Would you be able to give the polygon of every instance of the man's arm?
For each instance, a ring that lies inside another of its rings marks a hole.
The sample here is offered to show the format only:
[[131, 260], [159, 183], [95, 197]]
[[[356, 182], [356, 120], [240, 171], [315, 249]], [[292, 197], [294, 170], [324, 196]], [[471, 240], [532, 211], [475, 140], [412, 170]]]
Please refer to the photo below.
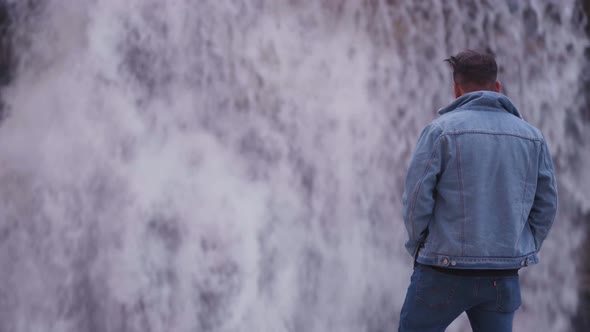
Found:
[[537, 186], [533, 204], [527, 220], [531, 228], [533, 234], [536, 250], [538, 252], [554, 221], [557, 210], [557, 189], [552, 160], [550, 152], [545, 141], [543, 141], [541, 148], [542, 149], [539, 160], [539, 169], [537, 181]]
[[420, 245], [424, 242], [427, 235], [427, 228], [433, 213], [434, 203], [434, 192], [441, 166], [441, 128], [431, 124], [424, 129], [419, 139], [412, 158], [408, 171], [405, 183], [405, 189], [402, 197], [404, 222], [410, 239], [405, 244], [406, 248], [411, 255], [415, 257]]

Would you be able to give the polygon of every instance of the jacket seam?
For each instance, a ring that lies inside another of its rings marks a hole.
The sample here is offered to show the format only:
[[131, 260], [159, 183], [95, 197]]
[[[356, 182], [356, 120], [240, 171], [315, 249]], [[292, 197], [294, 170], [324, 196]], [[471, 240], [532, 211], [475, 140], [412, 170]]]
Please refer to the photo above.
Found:
[[[525, 179], [522, 197], [521, 200], [521, 211], [520, 215], [521, 219], [521, 223], [523, 226], [523, 233], [524, 231], [524, 226], [526, 226], [527, 222], [527, 216], [524, 215], [525, 209], [525, 199], [526, 193], [528, 186], [528, 180], [530, 173], [531, 166], [530, 163], [530, 156], [527, 155], [527, 168], [525, 176]], [[518, 245], [522, 236], [522, 232], [517, 241], [514, 249], [518, 248]]]
[[[556, 192], [557, 190], [557, 186], [555, 177], [554, 173], [554, 169], [553, 169], [549, 167], [549, 163], [547, 161], [547, 157], [548, 153], [546, 153], [545, 149], [549, 150], [546, 146], [546, 142], [543, 141], [542, 150], [543, 148], [543, 159], [544, 165], [549, 171], [550, 169], [551, 179], [551, 184]], [[547, 231], [548, 232], [544, 235], [547, 236], [549, 231], [552, 227], [555, 220], [557, 214], [558, 200], [558, 196], [554, 194], [554, 198], [553, 202], [555, 207], [554, 211], [552, 215], [550, 224], [548, 226]]]
[[510, 260], [516, 260], [522, 258], [526, 258], [532, 255], [538, 254], [534, 251], [527, 254], [513, 257], [509, 256], [458, 256], [428, 251], [430, 252], [421, 252], [421, 256], [422, 255], [429, 258], [437, 258], [434, 256], [439, 256], [451, 258], [456, 259], [489, 259]]
[[484, 134], [488, 135], [507, 136], [511, 136], [515, 137], [529, 140], [534, 141], [542, 141], [542, 139], [540, 138], [526, 136], [507, 132], [494, 132], [490, 131], [474, 130], [464, 130], [460, 131], [456, 131], [446, 132], [441, 135], [452, 135], [473, 134]]
[[465, 254], [464, 253], [465, 247], [465, 231], [466, 215], [464, 197], [464, 186], [462, 174], [461, 161], [461, 155], [458, 140], [455, 140], [455, 147], [457, 155], [457, 173], [459, 185], [459, 195], [462, 212], [461, 235], [461, 255]]
[[436, 139], [436, 140], [432, 150], [431, 155], [428, 161], [422, 177], [413, 193], [409, 218], [410, 223], [412, 227], [412, 240], [416, 241], [414, 216], [417, 199], [419, 193], [422, 185], [427, 175], [430, 168], [435, 157], [436, 150], [442, 135]]

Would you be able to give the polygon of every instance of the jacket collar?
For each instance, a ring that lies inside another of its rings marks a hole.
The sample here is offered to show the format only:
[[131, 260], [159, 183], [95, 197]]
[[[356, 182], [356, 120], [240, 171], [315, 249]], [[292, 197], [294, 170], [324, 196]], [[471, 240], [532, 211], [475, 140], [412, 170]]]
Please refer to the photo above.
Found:
[[459, 109], [482, 110], [503, 110], [512, 114], [522, 119], [522, 116], [507, 96], [491, 91], [475, 91], [463, 95], [446, 107], [439, 110], [440, 115]]

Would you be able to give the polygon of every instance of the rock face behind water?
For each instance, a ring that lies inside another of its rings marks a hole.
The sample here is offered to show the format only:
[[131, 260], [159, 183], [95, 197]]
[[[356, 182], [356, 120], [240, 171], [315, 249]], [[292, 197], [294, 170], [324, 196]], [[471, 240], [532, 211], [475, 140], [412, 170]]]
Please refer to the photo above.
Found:
[[[460, 0], [423, 2], [406, 0], [336, 1], [47, 0], [3, 1], [0, 12], [0, 77], [5, 114], [0, 126], [0, 331], [154, 331], [371, 332], [395, 330], [412, 265], [403, 245], [406, 237], [400, 211], [402, 184], [408, 160], [421, 129], [436, 116], [436, 110], [452, 101], [451, 73], [442, 60], [464, 48], [488, 48], [497, 54], [503, 86], [526, 119], [544, 132], [554, 155], [561, 197], [559, 217], [541, 253], [542, 264], [521, 271], [524, 301], [514, 324], [517, 331], [572, 331], [572, 320], [583, 331], [584, 303], [579, 301], [584, 233], [590, 208], [588, 91], [588, 41], [581, 1]], [[453, 324], [447, 331], [469, 331], [464, 317]]]

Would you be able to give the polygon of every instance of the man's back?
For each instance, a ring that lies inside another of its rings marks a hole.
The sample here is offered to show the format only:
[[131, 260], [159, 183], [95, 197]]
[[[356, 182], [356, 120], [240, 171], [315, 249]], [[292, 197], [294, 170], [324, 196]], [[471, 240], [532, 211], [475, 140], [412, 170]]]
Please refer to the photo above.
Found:
[[[431, 123], [424, 135], [431, 135], [435, 142], [428, 172], [436, 172], [436, 181], [433, 215], [428, 228], [429, 234], [418, 257], [418, 262], [431, 265], [448, 266], [459, 268], [512, 268], [536, 263], [538, 246], [544, 237], [535, 239], [535, 233], [546, 234], [546, 229], [535, 230], [526, 223], [536, 195], [539, 169], [552, 168], [546, 145], [540, 132], [520, 118], [520, 114], [505, 95], [488, 91], [478, 91], [464, 95], [441, 112], [442, 116]], [[410, 201], [407, 207], [407, 222], [413, 224], [416, 216], [422, 214], [419, 203]], [[554, 215], [545, 215], [543, 225], [550, 228]], [[407, 194], [414, 200], [418, 200], [420, 188], [414, 186], [414, 192]], [[409, 178], [407, 182], [420, 184], [421, 180]], [[542, 190], [554, 190], [554, 182], [551, 188]], [[416, 176], [424, 178], [425, 173]]]
[[414, 271], [400, 316], [400, 332], [443, 331], [462, 311], [466, 313], [475, 332], [511, 332], [514, 315], [521, 303], [518, 268], [538, 263], [537, 254], [555, 218], [557, 207], [557, 193], [552, 161], [546, 142], [539, 130], [525, 122], [508, 98], [500, 93], [501, 85], [497, 78], [497, 65], [493, 55], [470, 50], [466, 50], [446, 60], [453, 66], [453, 84], [456, 100], [438, 113], [442, 115], [426, 127], [420, 136], [408, 170], [403, 197], [403, 215], [409, 237], [405, 247], [415, 259]]

